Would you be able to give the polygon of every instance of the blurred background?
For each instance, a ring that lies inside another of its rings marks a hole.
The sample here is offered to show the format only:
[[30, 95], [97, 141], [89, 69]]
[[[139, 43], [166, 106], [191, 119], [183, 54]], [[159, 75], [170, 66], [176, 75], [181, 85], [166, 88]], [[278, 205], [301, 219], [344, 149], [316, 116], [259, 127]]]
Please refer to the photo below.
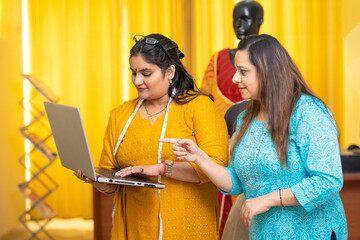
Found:
[[[24, 152], [24, 139], [19, 133], [19, 128], [24, 125], [24, 112], [19, 103], [24, 94], [22, 73], [31, 74], [40, 80], [60, 98], [59, 103], [75, 106], [81, 109], [85, 127], [94, 162], [97, 163], [102, 149], [102, 141], [110, 110], [127, 100], [136, 97], [136, 89], [132, 86], [129, 68], [129, 51], [134, 43], [132, 37], [136, 34], [146, 35], [152, 33], [161, 33], [178, 43], [180, 49], [185, 55], [183, 62], [199, 86], [210, 57], [217, 51], [225, 47], [234, 48], [238, 45], [232, 26], [232, 9], [238, 1], [232, 0], [32, 0], [0, 0], [0, 169], [4, 171], [0, 175], [0, 238], [19, 225], [18, 217], [25, 210], [25, 200], [16, 186], [25, 180], [25, 169], [19, 164], [18, 159]], [[259, 32], [276, 36], [292, 56], [306, 80], [318, 96], [324, 100], [334, 114], [340, 130], [340, 144], [343, 149], [351, 144], [360, 144], [360, 76], [360, 0], [257, 0], [264, 8], [264, 22]], [[56, 181], [59, 186], [47, 199], [47, 203], [53, 207], [60, 218], [77, 218], [92, 219], [92, 188], [75, 179], [72, 172], [61, 167], [58, 159], [46, 170]], [[28, 50], [29, 56], [24, 56], [24, 45]], [[24, 59], [28, 60], [25, 67]]]

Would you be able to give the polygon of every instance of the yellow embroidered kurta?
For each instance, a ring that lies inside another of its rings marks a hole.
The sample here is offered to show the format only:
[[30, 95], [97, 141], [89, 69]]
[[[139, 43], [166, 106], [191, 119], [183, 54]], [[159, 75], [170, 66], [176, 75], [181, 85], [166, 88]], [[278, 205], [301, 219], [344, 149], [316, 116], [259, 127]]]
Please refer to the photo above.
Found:
[[[117, 199], [112, 231], [112, 239], [147, 240], [158, 239], [160, 222], [159, 217], [159, 210], [163, 223], [163, 240], [198, 239], [218, 239], [218, 190], [200, 170], [196, 165], [192, 164], [201, 179], [201, 183], [197, 184], [180, 181], [162, 176], [162, 183], [167, 185], [165, 189], [160, 190], [160, 202], [157, 189], [126, 186], [119, 186], [115, 195]], [[195, 141], [215, 162], [226, 167], [228, 150], [228, 138], [226, 124], [222, 115], [212, 101], [207, 96], [199, 96], [192, 101], [183, 105], [178, 105], [174, 101], [169, 110], [168, 121], [164, 137], [173, 138], [186, 138]], [[126, 133], [116, 155], [116, 159], [122, 169], [129, 166], [157, 164], [158, 160], [158, 144], [164, 119], [164, 115], [158, 118], [153, 126], [137, 112]], [[120, 134], [130, 116], [138, 103], [138, 99], [127, 102], [111, 111], [109, 120], [104, 139], [104, 146], [100, 162], [101, 167], [116, 167], [113, 157], [113, 152]], [[163, 144], [162, 153], [162, 160], [169, 159], [175, 161], [175, 157], [172, 153], [171, 144]], [[158, 181], [155, 176], [153, 180]]]

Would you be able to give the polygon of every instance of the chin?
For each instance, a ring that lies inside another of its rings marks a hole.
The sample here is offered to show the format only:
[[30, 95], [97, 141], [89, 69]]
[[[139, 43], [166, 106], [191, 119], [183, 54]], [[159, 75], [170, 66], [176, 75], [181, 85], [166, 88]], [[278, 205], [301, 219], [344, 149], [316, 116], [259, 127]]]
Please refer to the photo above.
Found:
[[243, 40], [246, 36], [247, 35], [237, 35], [237, 37], [239, 40]]
[[245, 100], [254, 100], [252, 97], [247, 94], [241, 94], [242, 98]]
[[145, 94], [143, 94], [138, 92], [138, 98], [141, 99], [146, 99], [149, 97]]

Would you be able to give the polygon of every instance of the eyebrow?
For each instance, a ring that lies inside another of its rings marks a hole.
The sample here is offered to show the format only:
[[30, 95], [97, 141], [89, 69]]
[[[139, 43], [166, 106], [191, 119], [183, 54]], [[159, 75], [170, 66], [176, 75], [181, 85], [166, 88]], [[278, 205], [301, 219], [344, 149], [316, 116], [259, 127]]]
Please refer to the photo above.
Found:
[[250, 68], [243, 66], [239, 65], [241, 66], [235, 66], [235, 68], [240, 69], [238, 68], [248, 69]]
[[150, 71], [153, 69], [148, 68], [140, 69], [137, 71], [136, 71], [130, 67], [130, 70], [136, 72], [142, 72], [146, 71]]

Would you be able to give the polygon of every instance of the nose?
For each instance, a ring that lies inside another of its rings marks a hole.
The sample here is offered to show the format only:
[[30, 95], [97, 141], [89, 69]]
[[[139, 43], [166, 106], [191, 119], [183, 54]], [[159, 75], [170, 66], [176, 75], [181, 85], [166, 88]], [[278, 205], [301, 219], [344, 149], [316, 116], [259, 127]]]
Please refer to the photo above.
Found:
[[236, 29], [243, 29], [244, 27], [244, 21], [240, 18], [239, 18], [234, 21], [235, 25], [234, 23]]
[[143, 82], [141, 75], [142, 74], [135, 74], [137, 75], [133, 76], [133, 82], [135, 86], [140, 86]]
[[236, 71], [232, 79], [232, 82], [235, 84], [241, 83], [242, 82], [241, 77], [238, 71]]

